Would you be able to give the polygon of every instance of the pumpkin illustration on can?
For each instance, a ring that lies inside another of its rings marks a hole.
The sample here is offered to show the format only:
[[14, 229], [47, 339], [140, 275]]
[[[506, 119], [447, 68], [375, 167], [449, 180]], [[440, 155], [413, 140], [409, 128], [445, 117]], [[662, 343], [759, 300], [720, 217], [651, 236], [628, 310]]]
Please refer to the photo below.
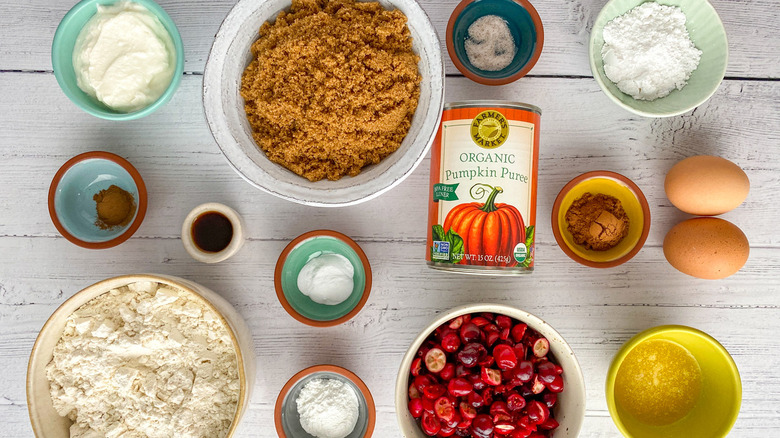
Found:
[[530, 105], [499, 102], [468, 102], [446, 105], [439, 131], [433, 144], [432, 161], [427, 262], [432, 268], [478, 274], [518, 274], [531, 272], [534, 266], [535, 246], [536, 177], [538, 171], [539, 109]]
[[[485, 184], [477, 184], [471, 187], [470, 194], [476, 188], [478, 193], [483, 194], [487, 192], [486, 188], [490, 190], [487, 200], [481, 204], [477, 202], [462, 204], [450, 210], [443, 225], [443, 230], [453, 230], [463, 239], [465, 254], [496, 254], [489, 260], [470, 260], [464, 256], [459, 263], [464, 264], [491, 266], [510, 266], [515, 245], [520, 242], [525, 242], [526, 232], [522, 216], [516, 207], [508, 204], [496, 203], [496, 197], [504, 191], [501, 187], [495, 187]], [[481, 195], [471, 195], [475, 198]]]

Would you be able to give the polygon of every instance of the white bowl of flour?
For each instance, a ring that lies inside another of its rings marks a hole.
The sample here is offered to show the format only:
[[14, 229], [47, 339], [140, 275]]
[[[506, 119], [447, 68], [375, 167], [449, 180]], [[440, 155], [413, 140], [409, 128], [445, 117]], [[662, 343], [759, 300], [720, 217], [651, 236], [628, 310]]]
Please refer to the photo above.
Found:
[[[639, 0], [611, 0], [604, 7], [594, 22], [589, 45], [591, 69], [595, 80], [609, 98], [622, 107], [636, 114], [649, 117], [669, 117], [687, 112], [707, 101], [716, 91], [724, 77], [728, 61], [728, 44], [724, 27], [715, 9], [705, 0], [662, 0], [656, 3]], [[679, 25], [674, 24], [684, 14], [684, 27], [694, 47], [689, 49], [678, 35]], [[652, 16], [643, 18], [637, 7]], [[701, 54], [697, 65], [694, 61], [699, 50]]]
[[102, 436], [129, 431], [151, 437], [177, 436], [223, 438], [233, 435], [248, 404], [254, 383], [255, 359], [251, 336], [243, 319], [225, 299], [201, 285], [177, 277], [143, 274], [110, 278], [79, 291], [59, 307], [46, 322], [34, 344], [28, 367], [27, 382], [27, 397], [32, 427], [36, 438], [53, 438]]

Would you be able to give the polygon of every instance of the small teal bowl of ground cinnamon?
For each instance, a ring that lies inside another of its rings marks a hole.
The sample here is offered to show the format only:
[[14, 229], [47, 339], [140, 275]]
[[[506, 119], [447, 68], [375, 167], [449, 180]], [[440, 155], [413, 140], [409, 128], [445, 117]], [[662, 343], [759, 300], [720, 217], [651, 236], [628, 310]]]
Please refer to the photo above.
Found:
[[48, 206], [51, 219], [59, 233], [69, 241], [84, 248], [93, 249], [104, 249], [118, 245], [131, 237], [140, 226], [145, 216], [147, 205], [147, 193], [145, 184], [139, 172], [126, 159], [108, 152], [97, 151], [84, 153], [70, 159], [57, 171], [50, 186], [48, 197]]

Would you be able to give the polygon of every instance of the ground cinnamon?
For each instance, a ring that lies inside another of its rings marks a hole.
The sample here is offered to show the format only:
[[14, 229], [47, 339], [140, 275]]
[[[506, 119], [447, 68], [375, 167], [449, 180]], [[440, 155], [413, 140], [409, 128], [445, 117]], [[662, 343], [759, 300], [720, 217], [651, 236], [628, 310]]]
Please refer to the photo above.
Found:
[[126, 226], [135, 217], [136, 203], [132, 194], [115, 185], [112, 185], [107, 189], [102, 190], [93, 196], [93, 200], [96, 202], [97, 218], [95, 225], [102, 229], [109, 229]]
[[585, 193], [574, 201], [565, 214], [568, 225], [568, 229], [577, 244], [582, 245], [587, 249], [599, 251], [609, 250], [614, 247], [629, 233], [629, 219], [621, 204], [620, 200], [610, 195]]

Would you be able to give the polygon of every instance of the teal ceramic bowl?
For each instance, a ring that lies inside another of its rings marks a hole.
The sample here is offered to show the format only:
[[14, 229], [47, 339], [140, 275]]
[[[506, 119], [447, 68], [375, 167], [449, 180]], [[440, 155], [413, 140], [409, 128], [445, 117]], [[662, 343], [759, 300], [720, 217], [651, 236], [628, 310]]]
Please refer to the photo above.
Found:
[[[146, 213], [147, 203], [147, 193], [145, 185], [138, 171], [125, 158], [106, 152], [88, 152], [71, 158], [59, 169], [51, 183], [48, 196], [48, 206], [51, 219], [60, 234], [75, 245], [90, 249], [104, 249], [118, 245], [131, 237], [140, 226]], [[95, 224], [97, 219], [96, 203], [93, 197], [102, 190], [107, 189], [113, 184], [132, 194], [136, 204], [135, 216], [127, 225], [102, 229]]]
[[[542, 22], [535, 8], [526, 0], [463, 0], [457, 5], [448, 22], [446, 39], [448, 52], [456, 68], [467, 77], [476, 82], [487, 85], [503, 85], [514, 81], [527, 74], [533, 67], [541, 55], [544, 38]], [[465, 47], [469, 26], [485, 15], [496, 15], [506, 20], [516, 46], [517, 51], [511, 63], [500, 71], [488, 71], [477, 68], [469, 61]]]
[[166, 90], [157, 100], [146, 107], [137, 111], [126, 113], [113, 110], [84, 92], [78, 86], [76, 76], [72, 63], [73, 50], [78, 36], [81, 30], [90, 19], [96, 14], [98, 5], [108, 5], [117, 3], [117, 0], [83, 0], [74, 6], [65, 16], [56, 30], [52, 45], [52, 63], [54, 74], [60, 87], [69, 99], [85, 112], [97, 117], [110, 120], [133, 120], [149, 115], [170, 100], [180, 83], [184, 65], [184, 53], [182, 40], [177, 28], [168, 14], [156, 3], [150, 0], [132, 0], [143, 6], [156, 16], [172, 38], [176, 54], [176, 68], [171, 82]]
[[686, 26], [691, 39], [696, 47], [702, 51], [701, 59], [698, 67], [692, 74], [686, 86], [681, 90], [673, 90], [668, 96], [652, 101], [636, 100], [623, 92], [607, 77], [604, 71], [601, 50], [604, 43], [603, 36], [603, 28], [608, 22], [642, 4], [644, 0], [611, 0], [604, 7], [595, 20], [591, 34], [589, 45], [590, 64], [592, 73], [598, 84], [610, 99], [625, 109], [639, 115], [649, 117], [669, 117], [688, 112], [708, 100], [715, 92], [724, 78], [728, 62], [728, 43], [724, 27], [717, 13], [711, 4], [705, 0], [658, 0], [659, 4], [679, 7], [687, 17]]
[[[352, 239], [338, 232], [327, 230], [316, 230], [304, 234], [291, 241], [283, 251], [277, 262], [275, 272], [275, 287], [278, 299], [284, 308], [292, 317], [301, 322], [312, 326], [323, 327], [338, 325], [354, 317], [364, 306], [370, 293], [372, 281], [370, 264], [364, 252]], [[297, 277], [309, 259], [323, 253], [334, 253], [346, 257], [354, 267], [353, 288], [352, 294], [342, 303], [335, 305], [327, 305], [316, 303], [297, 288]]]

